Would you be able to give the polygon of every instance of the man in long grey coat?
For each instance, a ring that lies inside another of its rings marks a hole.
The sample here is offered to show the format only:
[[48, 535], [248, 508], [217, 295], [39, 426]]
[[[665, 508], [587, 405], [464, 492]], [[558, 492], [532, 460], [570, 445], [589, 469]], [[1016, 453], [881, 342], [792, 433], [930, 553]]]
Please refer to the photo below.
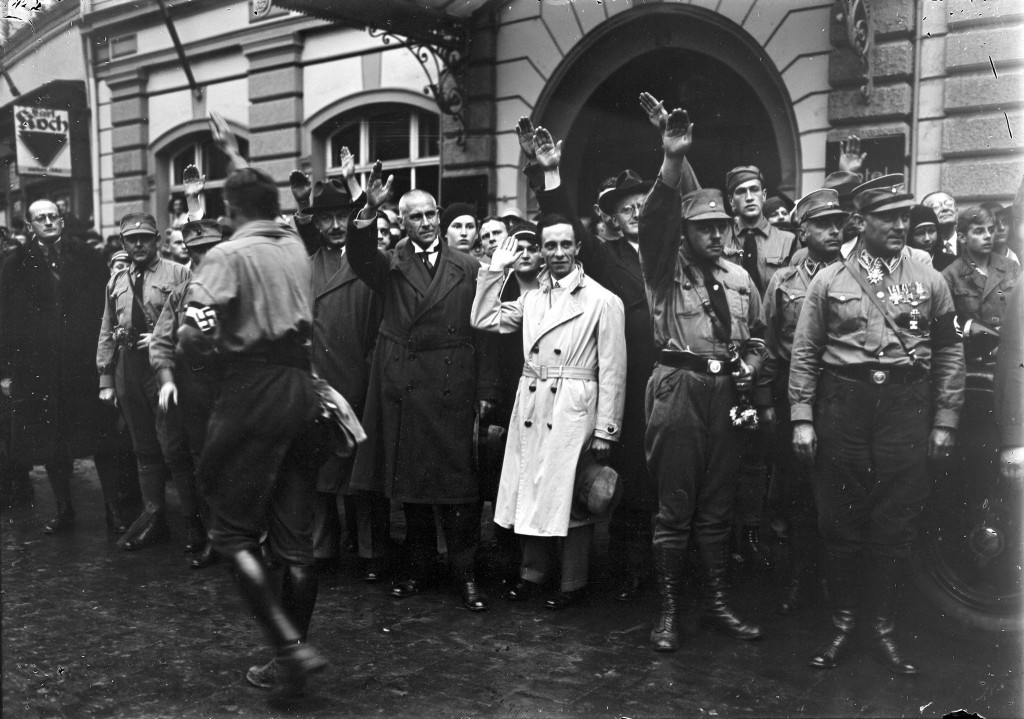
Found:
[[[380, 161], [374, 165], [366, 189], [366, 205], [349, 220], [347, 251], [352, 271], [381, 297], [383, 317], [370, 371], [370, 382], [363, 422], [368, 436], [366, 449], [357, 455], [352, 489], [382, 490], [390, 499], [402, 502], [406, 519], [406, 570], [392, 588], [392, 595], [400, 599], [420, 593], [424, 567], [433, 558], [435, 542], [435, 511], [445, 532], [451, 566], [463, 592], [464, 606], [473, 611], [487, 610], [490, 601], [477, 588], [473, 566], [480, 535], [480, 501], [472, 448], [476, 412], [487, 415], [497, 392], [493, 358], [482, 358], [481, 344], [469, 323], [479, 261], [452, 249], [440, 240], [438, 207], [431, 194], [414, 189], [400, 198], [399, 211], [409, 238], [390, 251], [378, 250], [376, 235], [376, 210], [389, 198], [392, 178], [382, 182]], [[367, 461], [375, 465], [369, 472], [361, 465]]]

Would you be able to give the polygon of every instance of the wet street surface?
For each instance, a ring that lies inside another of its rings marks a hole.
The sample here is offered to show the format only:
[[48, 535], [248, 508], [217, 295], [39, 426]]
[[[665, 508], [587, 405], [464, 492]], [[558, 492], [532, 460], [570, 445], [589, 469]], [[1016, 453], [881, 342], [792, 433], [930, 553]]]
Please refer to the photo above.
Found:
[[311, 681], [305, 696], [284, 710], [267, 707], [266, 693], [245, 683], [244, 669], [269, 658], [255, 623], [248, 618], [224, 564], [191, 571], [183, 554], [184, 524], [172, 489], [169, 496], [173, 540], [135, 554], [119, 550], [105, 530], [100, 492], [91, 461], [77, 461], [74, 491], [77, 520], [74, 534], [50, 538], [39, 531], [54, 508], [44, 473], [34, 472], [35, 506], [5, 510], [2, 517], [3, 717], [496, 717], [519, 719], [530, 717], [937, 717], [960, 708], [988, 717], [1022, 716], [1020, 639], [956, 634], [911, 591], [906, 594], [901, 631], [905, 653], [918, 661], [919, 677], [894, 677], [869, 657], [857, 654], [833, 672], [816, 671], [805, 666], [827, 627], [824, 607], [819, 604], [790, 619], [774, 614], [770, 580], [741, 576], [734, 592], [737, 607], [764, 626], [765, 639], [747, 644], [698, 627], [694, 608], [689, 609], [681, 651], [666, 655], [648, 649], [648, 637], [657, 602], [653, 587], [634, 606], [616, 603], [604, 569], [606, 534], [598, 531], [590, 606], [553, 613], [536, 600], [516, 605], [502, 600], [491, 582], [492, 609], [483, 613], [466, 612], [455, 592], [440, 587], [403, 601], [387, 596], [388, 584], [368, 585], [354, 577], [354, 560], [347, 556], [338, 572], [321, 576], [320, 595], [309, 638], [331, 659], [331, 667]]

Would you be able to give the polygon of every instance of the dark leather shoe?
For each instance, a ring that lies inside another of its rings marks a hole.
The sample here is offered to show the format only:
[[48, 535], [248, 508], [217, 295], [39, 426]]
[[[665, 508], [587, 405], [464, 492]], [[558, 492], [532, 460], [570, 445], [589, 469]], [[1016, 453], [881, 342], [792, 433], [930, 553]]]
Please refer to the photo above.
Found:
[[643, 586], [639, 577], [635, 575], [629, 575], [619, 586], [613, 598], [617, 601], [627, 603], [635, 600], [641, 595]]
[[836, 667], [849, 652], [854, 640], [856, 625], [856, 615], [852, 609], [841, 609], [833, 612], [832, 621], [834, 632], [828, 642], [818, 649], [809, 662], [809, 666], [820, 669], [831, 669]]
[[877, 659], [892, 673], [908, 676], [916, 675], [918, 671], [915, 665], [903, 658], [895, 639], [894, 622], [889, 618], [877, 618], [873, 624], [870, 641], [870, 652]]
[[522, 578], [520, 578], [515, 583], [505, 594], [506, 600], [515, 602], [528, 600], [534, 597], [540, 589], [540, 585]]
[[412, 578], [409, 578], [399, 581], [392, 585], [390, 592], [391, 596], [401, 599], [411, 597], [420, 593], [421, 589], [421, 584], [419, 580]]
[[106, 525], [109, 533], [120, 535], [127, 531], [130, 523], [121, 513], [115, 505], [107, 503], [106, 508]]
[[380, 560], [370, 559], [365, 562], [363, 570], [360, 577], [364, 582], [371, 583], [378, 583], [384, 579], [386, 573], [384, 563]]
[[189, 524], [187, 534], [187, 542], [184, 548], [184, 553], [192, 553], [200, 551], [208, 542], [206, 530], [201, 518], [198, 514], [189, 519]]
[[545, 601], [545, 607], [552, 610], [560, 610], [583, 605], [587, 602], [587, 597], [586, 588], [567, 592], [559, 591], [555, 593]]
[[212, 543], [208, 540], [201, 550], [193, 555], [190, 560], [189, 564], [192, 569], [201, 569], [209, 566], [216, 562], [217, 556], [214, 550]]
[[488, 597], [480, 591], [475, 581], [467, 581], [463, 583], [463, 593], [464, 599], [463, 606], [473, 612], [486, 611], [490, 606], [490, 601]]
[[137, 551], [169, 539], [169, 531], [165, 516], [161, 511], [152, 514], [146, 522], [122, 545], [125, 551]]
[[42, 532], [46, 534], [60, 534], [69, 532], [73, 530], [75, 514], [71, 504], [69, 502], [58, 505], [57, 515], [44, 525]]

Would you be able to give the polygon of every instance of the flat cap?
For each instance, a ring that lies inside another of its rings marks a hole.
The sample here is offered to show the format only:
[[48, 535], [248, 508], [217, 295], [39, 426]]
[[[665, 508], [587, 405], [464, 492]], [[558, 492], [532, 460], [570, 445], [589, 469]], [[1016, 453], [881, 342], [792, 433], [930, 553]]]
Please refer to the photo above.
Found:
[[724, 212], [725, 207], [721, 191], [713, 188], [705, 188], [688, 193], [682, 199], [682, 219], [695, 221], [700, 220], [722, 219], [729, 220], [730, 216]]
[[203, 219], [196, 221], [191, 221], [185, 224], [181, 229], [186, 247], [193, 248], [215, 245], [223, 240], [223, 230], [215, 220]]
[[845, 216], [849, 214], [841, 208], [839, 196], [835, 189], [819, 189], [809, 193], [799, 200], [796, 206], [795, 217], [796, 222], [800, 223], [807, 219], [834, 215]]
[[741, 166], [731, 169], [726, 176], [726, 194], [731, 195], [737, 186], [755, 179], [760, 182], [763, 189], [764, 183], [761, 171], [755, 166]]
[[122, 217], [120, 224], [120, 232], [121, 236], [127, 236], [137, 234], [157, 234], [157, 227], [155, 218], [152, 215], [144, 213], [130, 213]]
[[852, 192], [855, 211], [862, 213], [878, 213], [898, 209], [911, 208], [914, 204], [913, 194], [906, 191], [903, 174], [894, 173], [869, 180], [854, 188]]

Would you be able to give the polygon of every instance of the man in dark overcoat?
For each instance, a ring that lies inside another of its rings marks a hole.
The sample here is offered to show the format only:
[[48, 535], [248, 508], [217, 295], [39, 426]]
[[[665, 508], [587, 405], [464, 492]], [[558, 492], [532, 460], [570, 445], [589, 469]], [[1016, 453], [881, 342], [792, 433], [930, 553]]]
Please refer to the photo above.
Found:
[[[370, 372], [370, 385], [363, 420], [369, 450], [358, 453], [353, 480], [354, 489], [383, 489], [388, 498], [405, 503], [407, 563], [404, 577], [392, 587], [392, 595], [402, 599], [420, 592], [423, 566], [433, 557], [435, 511], [444, 530], [452, 569], [461, 585], [465, 607], [476, 612], [487, 609], [490, 601], [477, 588], [473, 565], [480, 534], [479, 486], [473, 464], [473, 433], [476, 412], [489, 413], [497, 390], [491, 359], [484, 359], [469, 320], [480, 263], [473, 257], [453, 250], [439, 238], [439, 212], [434, 197], [417, 189], [403, 195], [398, 208], [409, 238], [394, 250], [378, 251], [375, 227], [377, 210], [390, 194], [391, 180], [382, 183], [379, 160], [368, 179], [365, 207], [350, 218], [346, 248], [353, 272], [382, 297], [383, 317]], [[360, 464], [373, 461], [377, 469], [367, 472]]]
[[124, 533], [130, 508], [124, 505], [131, 490], [131, 447], [118, 437], [116, 409], [104, 406], [96, 397], [95, 340], [103, 310], [104, 289], [109, 274], [102, 256], [80, 240], [65, 237], [63, 221], [54, 203], [42, 199], [29, 206], [29, 220], [34, 236], [6, 257], [0, 276], [0, 386], [12, 402], [11, 450], [16, 460], [44, 463], [57, 506], [57, 515], [42, 528], [45, 533], [54, 534], [72, 530], [74, 517], [70, 490], [74, 458], [93, 455], [106, 502], [108, 527], [115, 533]]

